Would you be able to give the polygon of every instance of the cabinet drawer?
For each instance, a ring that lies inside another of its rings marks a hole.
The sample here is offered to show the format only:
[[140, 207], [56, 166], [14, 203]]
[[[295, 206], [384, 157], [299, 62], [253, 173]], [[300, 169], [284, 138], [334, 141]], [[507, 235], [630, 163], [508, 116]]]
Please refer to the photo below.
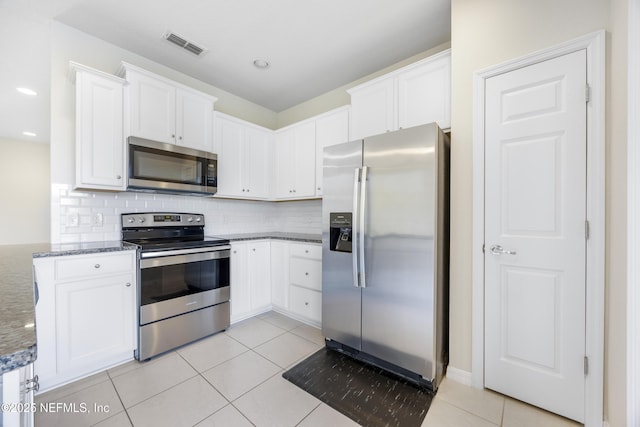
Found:
[[290, 244], [290, 256], [295, 257], [311, 258], [314, 259], [321, 260], [322, 253], [322, 249], [321, 245], [303, 244]]
[[296, 285], [320, 291], [322, 290], [322, 276], [321, 278], [322, 270], [321, 261], [313, 259], [311, 259], [292, 257], [290, 261], [290, 283]]
[[322, 299], [321, 293], [317, 291], [299, 287], [297, 286], [290, 286], [290, 310], [294, 313], [320, 323], [321, 321]]
[[131, 251], [126, 252], [94, 254], [63, 257], [55, 261], [55, 274], [56, 280], [65, 280], [106, 275], [117, 273], [133, 273], [135, 270], [135, 252]]

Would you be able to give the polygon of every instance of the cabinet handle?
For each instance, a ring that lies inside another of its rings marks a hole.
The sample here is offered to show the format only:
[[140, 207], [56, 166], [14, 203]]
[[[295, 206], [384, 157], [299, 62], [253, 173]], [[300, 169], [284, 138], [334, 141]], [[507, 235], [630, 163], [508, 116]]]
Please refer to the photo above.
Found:
[[126, 283], [126, 287], [131, 287], [131, 283]]
[[95, 263], [94, 268], [98, 269], [102, 266], [100, 264], [96, 264]]

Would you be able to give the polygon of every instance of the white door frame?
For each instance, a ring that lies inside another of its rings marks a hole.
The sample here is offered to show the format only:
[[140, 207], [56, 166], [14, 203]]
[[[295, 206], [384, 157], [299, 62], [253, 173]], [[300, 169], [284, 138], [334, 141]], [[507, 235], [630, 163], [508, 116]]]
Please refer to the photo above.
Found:
[[640, 3], [636, 0], [628, 0], [628, 73], [627, 152], [627, 262], [627, 333], [627, 423], [628, 427], [640, 427], [640, 267], [637, 261], [640, 257], [640, 225], [637, 220], [640, 216], [640, 123], [638, 119], [640, 112], [640, 82], [638, 78], [640, 71]]
[[587, 105], [587, 202], [586, 213], [591, 228], [587, 244], [586, 275], [586, 354], [589, 359], [589, 373], [586, 377], [585, 388], [585, 427], [603, 426], [604, 376], [605, 245], [605, 31], [601, 30], [555, 46], [494, 66], [479, 71], [474, 74], [473, 171], [473, 220], [472, 255], [472, 385], [477, 388], [484, 388], [484, 228], [485, 126], [484, 120], [485, 80], [497, 75], [583, 49], [587, 49], [587, 81], [590, 88], [590, 101]]

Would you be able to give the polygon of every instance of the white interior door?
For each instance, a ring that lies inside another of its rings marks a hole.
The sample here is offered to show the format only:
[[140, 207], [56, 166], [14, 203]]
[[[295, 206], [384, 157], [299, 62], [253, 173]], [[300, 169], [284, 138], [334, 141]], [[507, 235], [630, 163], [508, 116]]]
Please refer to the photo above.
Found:
[[584, 367], [585, 345], [586, 167], [586, 51], [582, 50], [486, 79], [485, 122], [485, 387], [582, 422], [584, 418], [585, 380]]

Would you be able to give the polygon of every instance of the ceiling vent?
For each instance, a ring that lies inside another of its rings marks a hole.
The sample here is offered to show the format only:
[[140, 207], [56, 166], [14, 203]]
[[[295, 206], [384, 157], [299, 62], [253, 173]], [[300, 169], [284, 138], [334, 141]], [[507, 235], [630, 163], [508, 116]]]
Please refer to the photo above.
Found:
[[167, 32], [163, 37], [168, 41], [177, 46], [197, 56], [200, 56], [205, 53], [207, 49], [197, 45], [194, 43], [175, 33], [171, 32]]

